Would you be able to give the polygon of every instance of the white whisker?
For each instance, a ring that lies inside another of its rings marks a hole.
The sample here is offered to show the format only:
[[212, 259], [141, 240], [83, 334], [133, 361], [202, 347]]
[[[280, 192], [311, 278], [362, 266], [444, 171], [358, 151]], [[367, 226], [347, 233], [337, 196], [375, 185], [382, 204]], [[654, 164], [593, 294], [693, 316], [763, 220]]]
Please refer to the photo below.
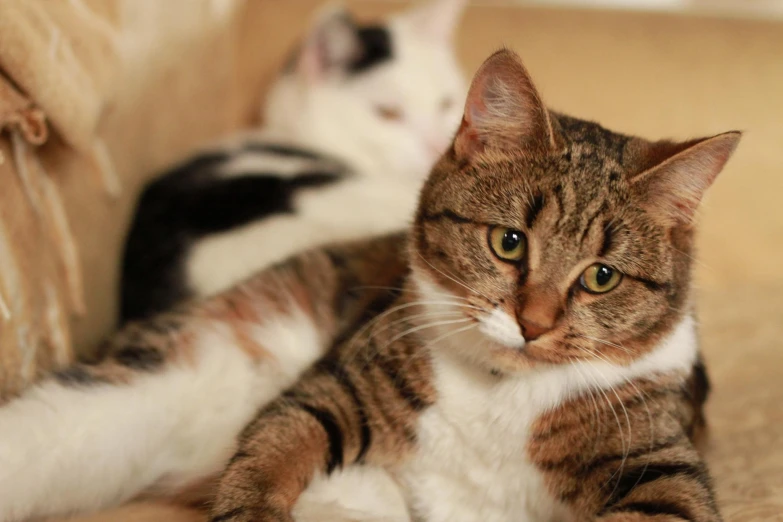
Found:
[[464, 282], [440, 269], [437, 268], [433, 265], [419, 252], [419, 257], [431, 268], [445, 277], [446, 277], [455, 283], [463, 287], [472, 293], [477, 295], [485, 299], [490, 303], [494, 303], [494, 301], [485, 295], [469, 286]]
[[[617, 423], [623, 451], [623, 458], [617, 471], [610, 476], [606, 483], [607, 484], [617, 475], [618, 479], [610, 495], [614, 493], [619, 485], [622, 478], [622, 474], [627, 459], [630, 452], [632, 437], [632, 428], [629, 415], [624, 403], [620, 398], [614, 386], [612, 386], [607, 377], [595, 366], [588, 359], [587, 363], [591, 365], [592, 369], [598, 373], [606, 382], [608, 388], [614, 394], [623, 410], [625, 416], [628, 429], [628, 440], [626, 445], [626, 443], [621, 424], [617, 415], [613, 407]], [[598, 353], [592, 353], [593, 357], [611, 365], [610, 361]]]
[[483, 311], [483, 309], [476, 306], [453, 302], [446, 300], [438, 301], [432, 300], [434, 301], [416, 301], [395, 306], [383, 312], [371, 320], [352, 336], [351, 345], [353, 345], [371, 328], [385, 317], [395, 312], [415, 306], [440, 305], [454, 306], [456, 308], [464, 308]]
[[[419, 295], [422, 293], [416, 289], [409, 289], [397, 287], [383, 286], [360, 286], [354, 288], [358, 290], [367, 289], [385, 290], [396, 291], [404, 293], [411, 293]], [[447, 292], [429, 292], [427, 293], [438, 297], [442, 297], [448, 299], [455, 299], [460, 300], [469, 301], [469, 299], [464, 297], [457, 296]]]
[[614, 343], [603, 339], [593, 337], [580, 334], [577, 334], [581, 337], [602, 344], [620, 349], [624, 351], [631, 356], [635, 354], [627, 348], [619, 344]]
[[459, 324], [471, 321], [473, 319], [467, 318], [440, 321], [432, 323], [429, 323], [412, 327], [395, 336], [389, 341], [384, 346], [381, 350], [389, 346], [395, 342], [410, 334], [429, 328], [454, 324]]

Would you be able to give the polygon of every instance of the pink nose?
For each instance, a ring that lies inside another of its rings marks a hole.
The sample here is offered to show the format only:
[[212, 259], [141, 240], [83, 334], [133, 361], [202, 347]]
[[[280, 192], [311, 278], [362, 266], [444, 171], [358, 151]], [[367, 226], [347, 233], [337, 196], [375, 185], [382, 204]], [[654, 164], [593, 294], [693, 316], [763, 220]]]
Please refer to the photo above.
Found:
[[523, 337], [527, 341], [533, 341], [552, 330], [552, 326], [546, 326], [523, 318], [519, 318], [518, 321], [522, 330]]

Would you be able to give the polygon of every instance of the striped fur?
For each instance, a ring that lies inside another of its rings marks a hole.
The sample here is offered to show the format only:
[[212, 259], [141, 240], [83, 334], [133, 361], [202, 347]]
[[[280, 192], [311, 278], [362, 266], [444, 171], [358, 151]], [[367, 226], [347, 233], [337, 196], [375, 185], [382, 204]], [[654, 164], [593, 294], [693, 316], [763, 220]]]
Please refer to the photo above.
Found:
[[[106, 345], [99, 362], [66, 370], [0, 410], [0, 459], [13, 471], [0, 478], [0, 519], [16, 521], [26, 516], [108, 505], [157, 486], [159, 491], [187, 493], [225, 465], [210, 505], [213, 522], [304, 521], [301, 501], [334, 478], [368, 469], [394, 481], [409, 507], [411, 520], [431, 522], [540, 522], [720, 522], [707, 471], [693, 443], [702, 426], [706, 383], [692, 315], [693, 202], [719, 172], [739, 139], [736, 133], [682, 143], [652, 142], [613, 133], [595, 124], [546, 111], [518, 57], [508, 50], [494, 54], [477, 73], [454, 145], [437, 164], [423, 190], [411, 233], [313, 251], [266, 271], [233, 290], [144, 324], [130, 327]], [[583, 275], [597, 262], [622, 272], [618, 285], [604, 293], [589, 290]], [[498, 226], [525, 240], [519, 257], [502, 257], [493, 238]], [[491, 135], [504, 110], [526, 111], [509, 119], [521, 143]], [[152, 421], [142, 433], [132, 429], [125, 417]], [[72, 481], [59, 480], [65, 470], [80, 469]], [[344, 521], [375, 518], [346, 512]], [[348, 485], [345, 499], [364, 496]], [[121, 398], [140, 411], [122, 412]], [[44, 447], [55, 448], [54, 456], [34, 453]], [[688, 178], [686, 192], [678, 193], [682, 176]], [[520, 97], [506, 104], [498, 96]]]
[[28, 390], [24, 395], [0, 408], [0, 522], [23, 521], [29, 517], [91, 511], [140, 496], [174, 496], [176, 501], [204, 503], [202, 492], [234, 452], [236, 436], [260, 408], [281, 393], [338, 338], [390, 299], [382, 288], [398, 285], [406, 270], [402, 260], [404, 237], [397, 235], [310, 252], [278, 265], [227, 292], [141, 323], [132, 323], [103, 345], [96, 359], [61, 371]]
[[[594, 124], [547, 111], [517, 55], [503, 50], [492, 56], [477, 73], [467, 100], [464, 119], [453, 146], [434, 169], [422, 193], [408, 251], [411, 272], [395, 301], [333, 348], [292, 387], [262, 411], [240, 436], [238, 450], [220, 480], [211, 522], [291, 521], [293, 507], [313, 477], [349, 466], [381, 466], [395, 476], [406, 494], [414, 520], [432, 522], [487, 521], [721, 521], [706, 469], [692, 440], [702, 423], [703, 374], [690, 307], [690, 279], [693, 244], [692, 207], [720, 170], [738, 141], [736, 132], [686, 143], [652, 142], [613, 133]], [[600, 293], [584, 281], [594, 263], [621, 272], [616, 288]], [[514, 231], [512, 245], [522, 244], [521, 255], [504, 259], [493, 240], [496, 227]]]

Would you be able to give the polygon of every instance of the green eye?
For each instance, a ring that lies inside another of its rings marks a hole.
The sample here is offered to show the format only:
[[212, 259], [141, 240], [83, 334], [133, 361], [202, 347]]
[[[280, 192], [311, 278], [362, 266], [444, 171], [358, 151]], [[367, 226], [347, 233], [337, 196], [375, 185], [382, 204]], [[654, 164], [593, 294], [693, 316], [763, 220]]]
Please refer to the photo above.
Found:
[[519, 261], [524, 257], [526, 249], [526, 243], [524, 234], [520, 231], [502, 227], [492, 227], [489, 233], [489, 245], [494, 254], [502, 260], [512, 262]]
[[587, 268], [583, 273], [579, 280], [582, 287], [590, 293], [599, 294], [608, 292], [617, 287], [622, 279], [622, 274], [612, 268], [602, 264], [596, 263]]

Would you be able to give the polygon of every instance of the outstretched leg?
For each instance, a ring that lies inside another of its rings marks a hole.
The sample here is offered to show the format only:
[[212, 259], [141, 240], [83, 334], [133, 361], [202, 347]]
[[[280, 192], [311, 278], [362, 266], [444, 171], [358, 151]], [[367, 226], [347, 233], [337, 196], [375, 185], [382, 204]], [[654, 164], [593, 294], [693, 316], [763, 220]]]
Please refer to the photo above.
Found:
[[376, 298], [386, 299], [387, 292], [370, 287], [397, 285], [404, 272], [404, 238], [399, 235], [333, 247], [304, 254], [265, 271], [230, 291], [144, 323], [132, 324], [105, 344], [96, 363], [76, 365], [52, 375], [0, 409], [0, 520], [11, 522], [32, 517], [93, 510], [125, 501], [153, 488], [163, 494], [178, 490], [219, 471], [234, 451], [236, 436], [262, 407], [295, 381], [351, 324], [370, 312]]

